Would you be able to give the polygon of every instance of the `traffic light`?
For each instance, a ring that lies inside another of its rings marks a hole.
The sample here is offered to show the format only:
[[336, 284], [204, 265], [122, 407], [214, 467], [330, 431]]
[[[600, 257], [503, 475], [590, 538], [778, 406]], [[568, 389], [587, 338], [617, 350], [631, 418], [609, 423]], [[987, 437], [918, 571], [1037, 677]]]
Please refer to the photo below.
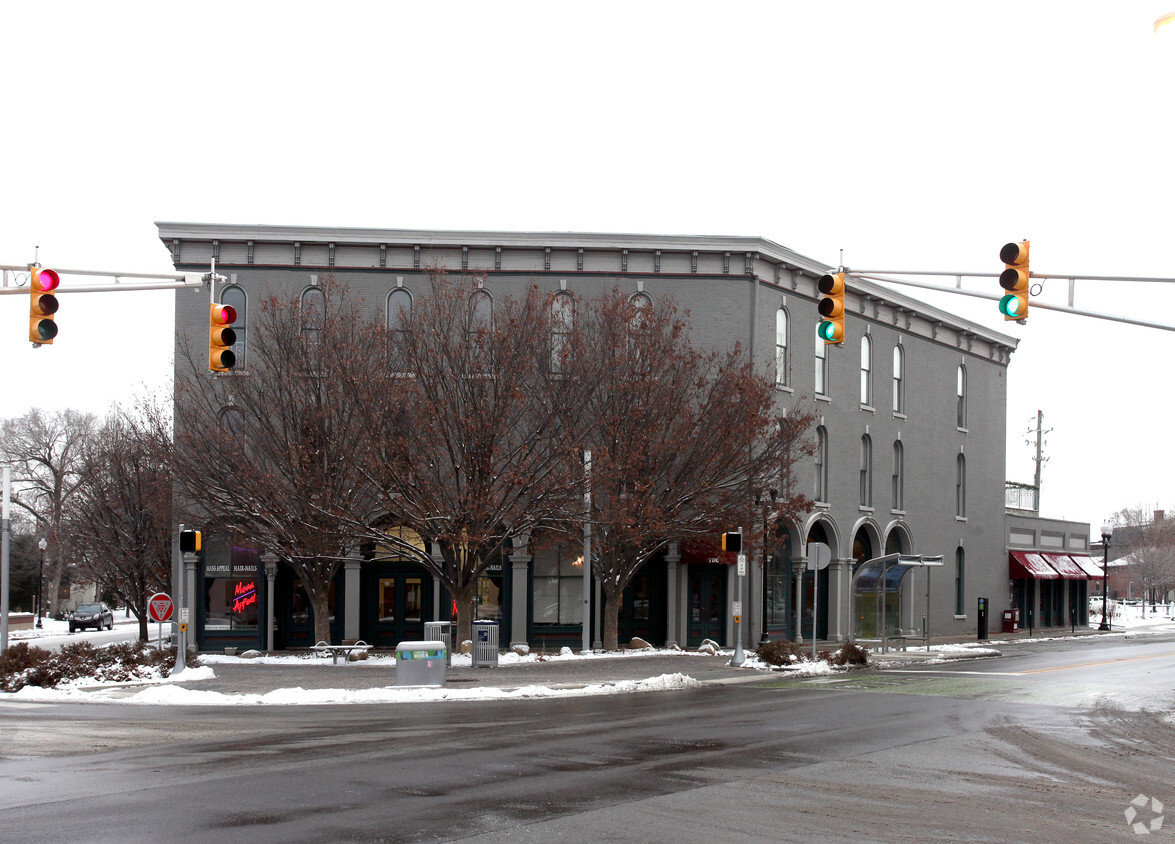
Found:
[[195, 553], [200, 551], [202, 546], [202, 535], [200, 531], [186, 529], [179, 532], [179, 537], [180, 551], [183, 553]]
[[818, 328], [818, 335], [827, 344], [843, 344], [845, 337], [844, 320], [845, 289], [843, 272], [823, 275], [819, 280], [818, 287], [823, 297], [819, 303], [818, 310], [823, 319]]
[[35, 346], [52, 344], [58, 332], [54, 317], [58, 309], [58, 301], [54, 293], [60, 282], [58, 273], [52, 269], [30, 266], [30, 316], [29, 339]]
[[733, 532], [726, 532], [722, 534], [722, 551], [737, 553], [741, 552], [741, 541], [742, 537], [741, 533]]
[[230, 348], [236, 341], [235, 330], [231, 327], [236, 319], [236, 312], [232, 306], [213, 303], [210, 307], [209, 348], [209, 370], [219, 372], [226, 372], [231, 370], [235, 364], [235, 354]]
[[1006, 321], [1014, 320], [1019, 321], [1026, 319], [1028, 313], [1030, 276], [1029, 263], [1029, 240], [1004, 244], [1000, 252], [1000, 258], [1007, 266], [1000, 276], [1001, 287], [1009, 292], [1001, 298], [999, 308]]

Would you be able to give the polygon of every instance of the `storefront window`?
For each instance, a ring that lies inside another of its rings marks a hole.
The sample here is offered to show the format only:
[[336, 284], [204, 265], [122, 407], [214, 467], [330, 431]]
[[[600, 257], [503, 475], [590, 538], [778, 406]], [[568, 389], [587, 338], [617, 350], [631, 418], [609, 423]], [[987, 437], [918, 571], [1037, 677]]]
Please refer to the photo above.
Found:
[[576, 555], [574, 548], [545, 545], [537, 545], [535, 551], [533, 566], [533, 623], [538, 624], [581, 624], [583, 601], [583, 570], [582, 555]]
[[[295, 625], [310, 625], [312, 618], [312, 608], [310, 598], [300, 578], [295, 577], [293, 583], [291, 623]], [[335, 621], [336, 601], [336, 583], [332, 580], [329, 587], [328, 596], [329, 620], [332, 625]]]
[[258, 587], [259, 554], [256, 550], [234, 546], [226, 537], [210, 536], [207, 541], [204, 554], [204, 606], [206, 631], [257, 631], [260, 607]]
[[477, 604], [476, 613], [476, 619], [498, 621], [502, 620], [501, 600], [502, 567], [500, 563], [490, 565], [477, 581], [476, 594], [475, 599]]

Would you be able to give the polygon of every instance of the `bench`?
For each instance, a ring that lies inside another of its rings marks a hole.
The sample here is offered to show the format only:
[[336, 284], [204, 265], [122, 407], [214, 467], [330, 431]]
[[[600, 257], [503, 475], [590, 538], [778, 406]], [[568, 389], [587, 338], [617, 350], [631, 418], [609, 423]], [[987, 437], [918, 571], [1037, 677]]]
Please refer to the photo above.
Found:
[[[883, 645], [888, 649], [906, 651], [910, 640], [914, 640], [921, 644], [926, 644], [926, 639], [922, 631], [917, 628], [898, 628], [888, 631]], [[882, 646], [884, 641], [879, 638], [858, 638], [853, 641], [860, 645], [864, 644]]]
[[360, 640], [350, 643], [338, 644], [336, 645], [321, 641], [317, 643], [313, 646], [313, 650], [320, 655], [324, 656], [328, 654], [332, 656], [332, 664], [337, 664], [338, 656], [343, 656], [346, 660], [350, 661], [350, 654], [354, 651], [365, 652], [371, 649], [372, 646]]

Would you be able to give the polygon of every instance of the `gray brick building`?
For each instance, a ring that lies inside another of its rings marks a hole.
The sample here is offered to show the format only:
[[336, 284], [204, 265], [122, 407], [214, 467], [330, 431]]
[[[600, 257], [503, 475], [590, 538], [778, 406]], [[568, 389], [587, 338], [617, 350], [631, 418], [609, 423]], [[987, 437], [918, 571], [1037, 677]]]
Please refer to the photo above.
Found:
[[[485, 289], [492, 294], [520, 294], [529, 284], [586, 298], [613, 287], [657, 301], [670, 296], [691, 315], [696, 341], [717, 347], [739, 339], [776, 378], [781, 409], [802, 400], [814, 406], [819, 420], [820, 453], [801, 468], [801, 481], [818, 503], [803, 522], [788, 526], [785, 547], [765, 561], [760, 549], [750, 548], [743, 616], [745, 642], [756, 642], [765, 630], [773, 637], [812, 636], [811, 606], [817, 598], [816, 634], [820, 638], [870, 637], [849, 594], [856, 563], [890, 553], [941, 555], [945, 565], [909, 575], [904, 594], [887, 603], [890, 627], [922, 628], [929, 575], [929, 630], [936, 635], [974, 633], [976, 599], [988, 597], [995, 617], [1010, 601], [1004, 501], [1006, 373], [1017, 340], [851, 275], [847, 281], [845, 343], [832, 347], [816, 341], [818, 278], [831, 268], [762, 238], [392, 230], [158, 223], [158, 232], [177, 270], [207, 272], [211, 260], [227, 279], [216, 299], [237, 306], [243, 331], [240, 367], [249, 367], [248, 323], [251, 304], [268, 291], [295, 294], [318, 286], [327, 274], [358, 292], [377, 315], [386, 312], [394, 290], [420, 296], [428, 266], [485, 273]], [[735, 568], [671, 544], [632, 584], [621, 615], [621, 634], [688, 646], [707, 638], [733, 645], [732, 602], [738, 598]], [[290, 574], [280, 562], [229, 551], [213, 537], [201, 563], [187, 575], [202, 647], [228, 643], [267, 645], [262, 610], [248, 620], [227, 619], [217, 591], [241, 576], [256, 578], [262, 607], [273, 606], [279, 647], [305, 643], [305, 613]], [[422, 568], [357, 557], [344, 566], [338, 578], [333, 635], [393, 644], [427, 620], [448, 620], [447, 596]], [[484, 611], [502, 622], [502, 642], [547, 646], [580, 641], [579, 620], [551, 610], [539, 585], [557, 564], [517, 548], [503, 568], [486, 579]], [[176, 292], [177, 344], [206, 342], [209, 291]], [[414, 597], [411, 623], [381, 629], [378, 593], [386, 587]], [[828, 544], [833, 562], [815, 580], [805, 568], [810, 541]]]

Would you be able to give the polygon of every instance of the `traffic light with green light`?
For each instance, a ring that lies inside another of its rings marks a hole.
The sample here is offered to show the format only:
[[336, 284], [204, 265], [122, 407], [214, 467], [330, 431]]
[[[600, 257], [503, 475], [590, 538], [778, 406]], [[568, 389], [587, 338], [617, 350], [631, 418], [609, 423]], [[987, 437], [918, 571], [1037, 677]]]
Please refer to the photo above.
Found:
[[823, 318], [818, 327], [818, 335], [827, 344], [842, 344], [845, 338], [844, 317], [845, 293], [844, 272], [823, 275], [819, 280], [818, 288], [822, 296], [818, 306], [819, 314]]
[[1029, 241], [1005, 243], [1000, 252], [1000, 258], [1005, 264], [1005, 269], [1000, 276], [1000, 286], [1008, 292], [1000, 299], [999, 309], [1007, 321], [1023, 321], [1028, 316], [1030, 279], [1029, 260]]

